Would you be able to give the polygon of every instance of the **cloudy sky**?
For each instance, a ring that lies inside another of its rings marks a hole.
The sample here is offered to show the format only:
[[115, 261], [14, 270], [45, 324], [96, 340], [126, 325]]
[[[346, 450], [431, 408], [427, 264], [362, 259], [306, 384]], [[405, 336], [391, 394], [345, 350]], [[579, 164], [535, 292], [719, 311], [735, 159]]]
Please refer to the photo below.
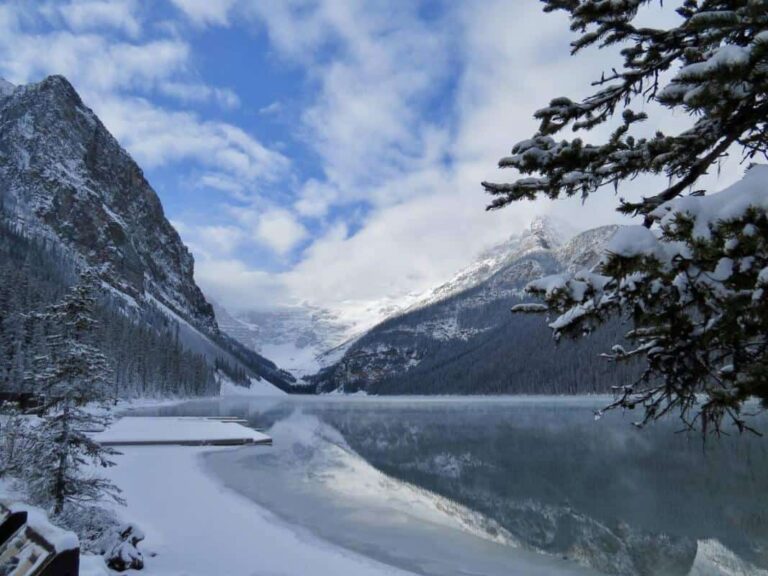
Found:
[[[495, 168], [496, 160], [536, 130], [531, 113], [557, 95], [584, 96], [592, 79], [615, 62], [614, 55], [594, 51], [570, 58], [568, 22], [561, 14], [543, 15], [536, 0], [445, 0], [361, 2], [350, 0], [214, 0], [25, 2], [0, 2], [0, 75], [15, 83], [38, 81], [48, 74], [64, 74], [143, 168], [162, 200], [168, 215], [196, 256], [198, 281], [208, 294], [233, 309], [260, 308], [305, 301], [331, 307], [418, 292], [446, 279], [482, 249], [522, 229], [537, 214], [551, 213], [580, 229], [617, 220], [613, 191], [606, 190], [584, 207], [578, 201], [527, 203], [489, 214], [479, 181], [511, 178]], [[650, 193], [648, 180], [633, 183], [622, 195]], [[739, 171], [737, 163], [720, 173], [718, 185], [729, 183]], [[657, 22], [670, 18], [653, 3], [644, 17]], [[664, 116], [654, 121], [667, 127], [686, 119]]]

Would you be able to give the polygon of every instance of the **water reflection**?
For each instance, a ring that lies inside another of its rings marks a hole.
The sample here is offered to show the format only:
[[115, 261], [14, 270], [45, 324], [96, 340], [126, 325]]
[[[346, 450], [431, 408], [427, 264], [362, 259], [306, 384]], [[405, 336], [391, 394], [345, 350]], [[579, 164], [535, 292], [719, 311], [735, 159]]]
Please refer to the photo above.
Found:
[[[457, 506], [454, 515], [466, 517], [470, 510], [486, 520], [472, 525], [491, 535], [505, 534], [524, 547], [562, 557], [607, 574], [719, 574], [758, 573], [755, 567], [768, 568], [768, 456], [766, 440], [751, 436], [730, 436], [702, 444], [700, 437], [674, 433], [677, 423], [670, 421], [640, 432], [630, 425], [631, 419], [615, 413], [595, 422], [591, 415], [595, 401], [522, 401], [517, 399], [432, 401], [401, 400], [393, 401], [225, 399], [218, 402], [199, 402], [162, 410], [166, 413], [193, 415], [235, 415], [247, 418], [253, 426], [273, 429], [276, 451], [254, 453], [238, 465], [249, 467], [249, 476], [228, 478], [235, 488], [243, 491], [268, 464], [274, 477], [276, 467], [288, 468], [287, 454], [291, 455], [292, 474], [296, 474], [296, 450], [317, 450], [319, 441], [343, 446], [392, 479], [424, 489]], [[280, 427], [299, 413], [322, 423], [325, 431], [309, 438], [290, 437], [298, 425]], [[303, 524], [301, 510], [289, 511], [262, 489], [253, 498]], [[314, 456], [304, 453], [304, 471]], [[416, 565], [417, 572], [430, 573], [428, 569]]]

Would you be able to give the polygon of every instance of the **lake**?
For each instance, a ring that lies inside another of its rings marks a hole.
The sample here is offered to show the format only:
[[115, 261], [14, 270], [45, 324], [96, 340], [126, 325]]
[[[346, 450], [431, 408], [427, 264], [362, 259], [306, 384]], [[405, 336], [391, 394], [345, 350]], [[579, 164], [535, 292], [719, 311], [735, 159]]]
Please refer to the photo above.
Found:
[[[678, 433], [680, 423], [671, 419], [641, 430], [632, 425], [634, 413], [613, 412], [596, 421], [593, 413], [608, 400], [591, 398], [443, 398], [245, 397], [196, 401], [147, 411], [155, 414], [238, 416], [274, 437], [274, 446], [211, 452], [206, 457], [206, 467], [226, 485], [287, 521], [337, 545], [418, 574], [441, 576], [536, 574], [706, 575], [768, 574], [768, 439], [738, 433], [702, 441], [701, 435]], [[768, 418], [759, 417], [756, 427], [768, 431]]]

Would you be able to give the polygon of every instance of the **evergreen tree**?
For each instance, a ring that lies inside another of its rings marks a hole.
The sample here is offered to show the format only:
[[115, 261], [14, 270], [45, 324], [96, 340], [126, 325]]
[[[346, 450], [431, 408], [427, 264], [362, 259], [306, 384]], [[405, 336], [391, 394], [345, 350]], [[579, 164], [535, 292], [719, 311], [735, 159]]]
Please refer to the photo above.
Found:
[[85, 274], [79, 283], [70, 290], [61, 301], [36, 316], [49, 328], [47, 339], [49, 353], [36, 358], [37, 369], [34, 377], [38, 390], [44, 397], [44, 412], [41, 423], [35, 430], [36, 441], [28, 470], [29, 490], [33, 500], [52, 506], [54, 514], [61, 514], [67, 506], [84, 504], [109, 496], [119, 501], [119, 489], [106, 479], [83, 472], [83, 467], [91, 463], [105, 468], [114, 464], [109, 458], [116, 452], [102, 446], [87, 434], [108, 426], [110, 420], [107, 404], [110, 399], [109, 370], [107, 359], [92, 342], [96, 321], [94, 317], [96, 302], [96, 278]]
[[[521, 142], [498, 164], [527, 176], [510, 183], [482, 183], [494, 198], [488, 209], [501, 208], [519, 200], [580, 195], [584, 200], [603, 187], [614, 187], [643, 173], [666, 175], [669, 183], [655, 194], [636, 202], [620, 200], [618, 210], [641, 219], [642, 225], [626, 227], [612, 240], [598, 269], [531, 283], [529, 291], [544, 296], [547, 306], [521, 306], [518, 312], [553, 310], [560, 316], [550, 324], [556, 336], [588, 333], [611, 316], [628, 316], [634, 325], [626, 337], [633, 345], [629, 351], [619, 344], [605, 356], [617, 361], [635, 357], [645, 357], [646, 368], [640, 382], [620, 389], [614, 406], [645, 409], [639, 425], [676, 410], [688, 426], [719, 430], [725, 417], [742, 429], [750, 427], [744, 416], [743, 403], [754, 395], [768, 402], [768, 168], [752, 168], [742, 183], [709, 198], [693, 186], [728, 153], [740, 153], [745, 160], [768, 156], [768, 0], [685, 0], [677, 11], [679, 25], [666, 29], [638, 26], [638, 14], [652, 0], [544, 0], [545, 11], [566, 10], [573, 30], [581, 34], [572, 45], [574, 53], [589, 46], [621, 45], [622, 66], [596, 80], [597, 91], [580, 102], [558, 97], [534, 116], [541, 121], [537, 134]], [[691, 124], [677, 135], [657, 132], [649, 138], [637, 135], [648, 114], [636, 109], [647, 100], [690, 116]], [[579, 138], [554, 140], [565, 129], [588, 131], [618, 116], [622, 122], [603, 144], [590, 144]]]

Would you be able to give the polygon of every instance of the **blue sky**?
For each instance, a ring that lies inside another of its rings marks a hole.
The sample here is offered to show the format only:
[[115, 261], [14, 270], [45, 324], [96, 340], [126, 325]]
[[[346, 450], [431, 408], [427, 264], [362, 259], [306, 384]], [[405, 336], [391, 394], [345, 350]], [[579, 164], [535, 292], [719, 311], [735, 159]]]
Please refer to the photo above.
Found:
[[536, 129], [531, 113], [557, 95], [580, 96], [589, 88], [586, 80], [611, 64], [611, 55], [592, 52], [574, 59], [568, 55], [569, 25], [561, 14], [543, 15], [538, 2], [495, 0], [366, 2], [323, 0], [76, 0], [0, 3], [0, 75], [15, 83], [36, 82], [48, 74], [64, 74], [144, 169], [175, 226], [196, 256], [196, 277], [206, 293], [235, 310], [308, 302], [332, 308], [392, 300], [444, 281], [482, 249], [521, 230], [535, 214], [551, 212], [577, 229], [617, 220], [609, 192], [583, 210], [577, 201], [528, 203], [489, 215], [479, 181], [509, 177], [495, 170], [496, 160]]

